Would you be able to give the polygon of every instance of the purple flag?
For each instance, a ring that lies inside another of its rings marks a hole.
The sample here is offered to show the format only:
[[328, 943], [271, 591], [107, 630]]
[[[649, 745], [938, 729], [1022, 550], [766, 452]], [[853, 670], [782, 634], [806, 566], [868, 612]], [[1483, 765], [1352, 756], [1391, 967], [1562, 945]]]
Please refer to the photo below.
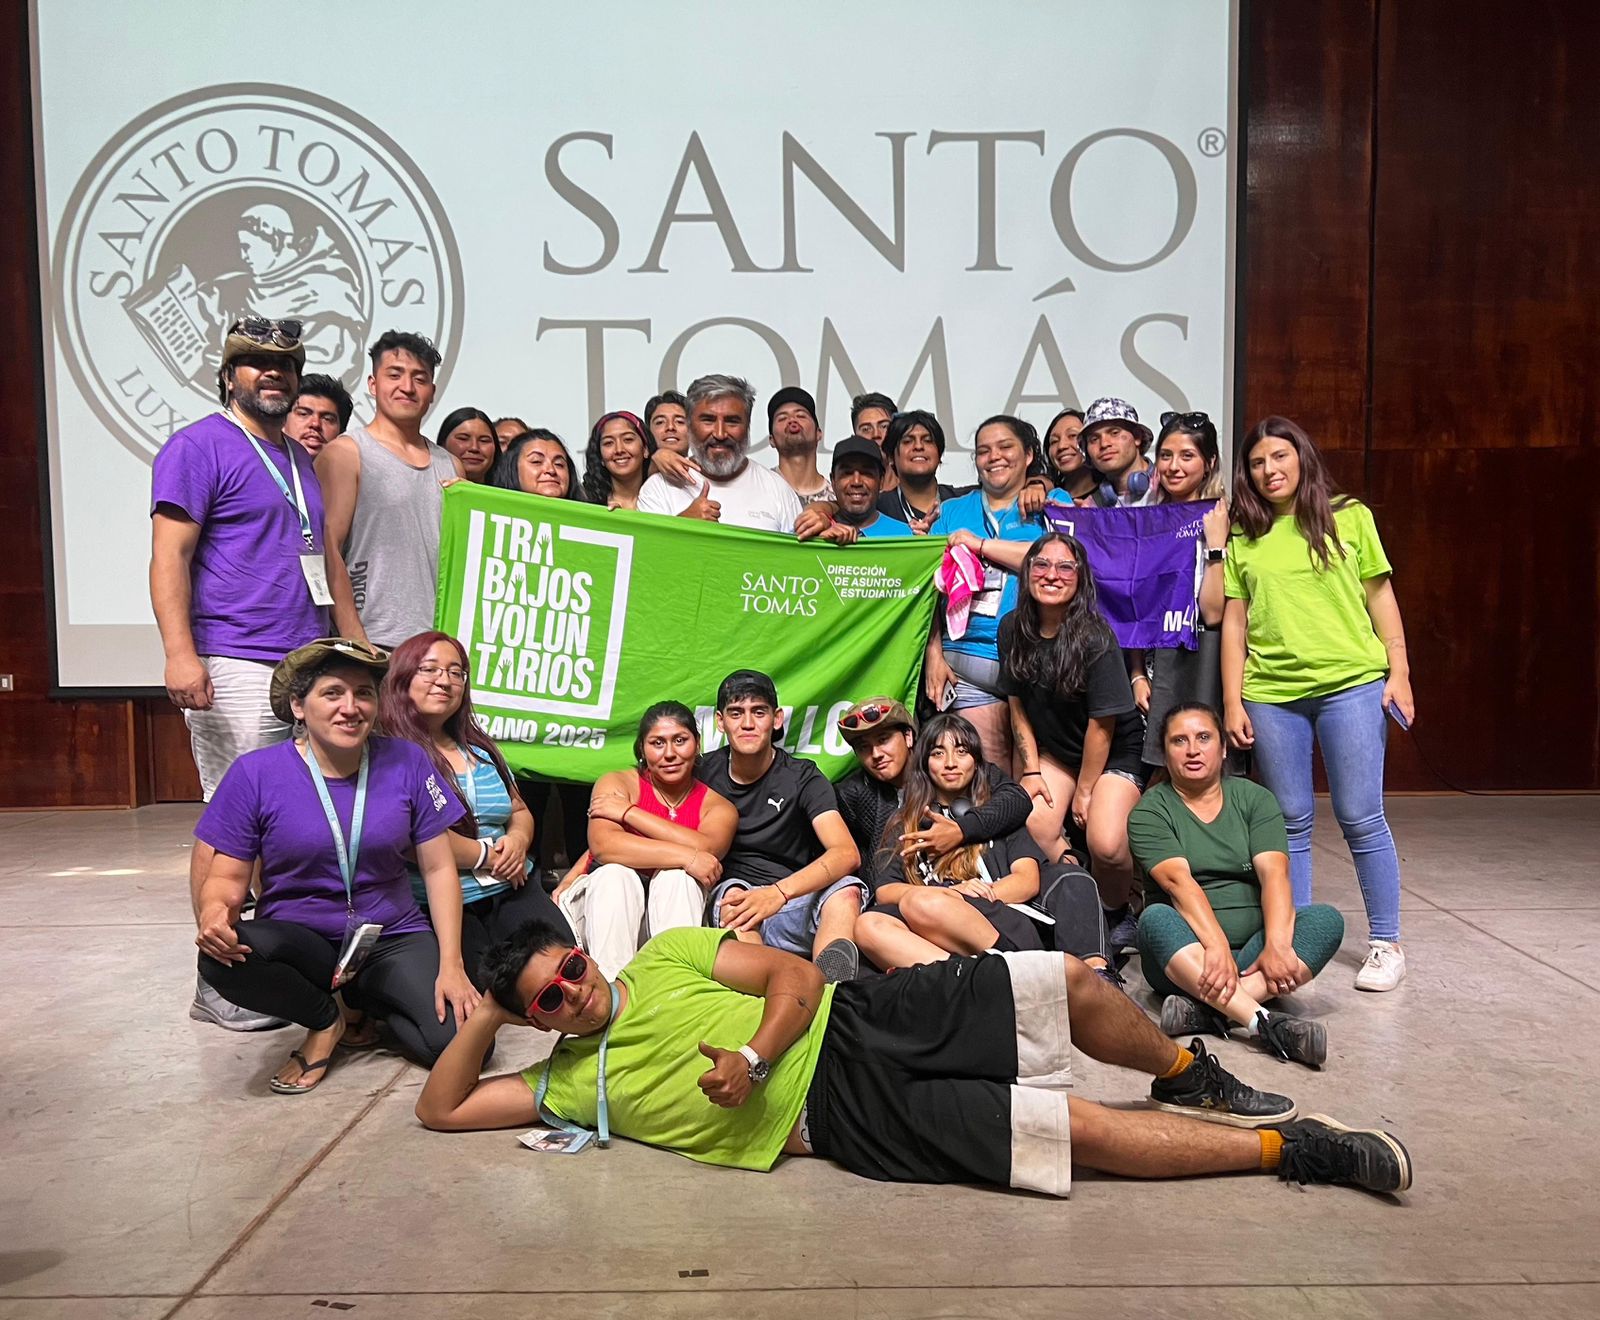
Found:
[[1213, 500], [1139, 507], [1110, 507], [1046, 504], [1044, 517], [1051, 528], [1076, 537], [1084, 545], [1097, 586], [1100, 607], [1121, 647], [1131, 649], [1169, 648], [1196, 649], [1195, 628], [1203, 542], [1202, 520], [1214, 505]]

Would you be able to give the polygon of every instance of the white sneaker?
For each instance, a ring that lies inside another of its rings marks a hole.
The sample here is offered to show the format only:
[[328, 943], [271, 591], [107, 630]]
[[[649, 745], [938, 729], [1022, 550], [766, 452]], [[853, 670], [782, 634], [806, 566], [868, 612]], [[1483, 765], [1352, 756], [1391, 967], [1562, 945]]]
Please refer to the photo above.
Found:
[[242, 1032], [274, 1029], [287, 1025], [285, 1020], [253, 1012], [235, 1005], [223, 997], [213, 987], [197, 979], [195, 996], [189, 1010], [189, 1018], [199, 1021], [209, 1022], [228, 1030]]
[[1406, 964], [1404, 952], [1398, 943], [1378, 940], [1371, 940], [1368, 955], [1355, 979], [1355, 988], [1365, 991], [1384, 992], [1395, 989], [1406, 974]]

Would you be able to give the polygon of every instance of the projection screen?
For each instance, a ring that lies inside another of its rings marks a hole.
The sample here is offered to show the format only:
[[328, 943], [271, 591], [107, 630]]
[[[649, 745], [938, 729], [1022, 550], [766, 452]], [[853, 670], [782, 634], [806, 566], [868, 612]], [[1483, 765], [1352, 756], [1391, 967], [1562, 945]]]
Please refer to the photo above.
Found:
[[[172, 432], [213, 410], [222, 328], [233, 314], [300, 315], [308, 322], [309, 369], [339, 375], [368, 414], [366, 346], [389, 327], [425, 332], [445, 354], [433, 423], [463, 404], [553, 428], [580, 450], [592, 418], [713, 370], [746, 375], [762, 397], [791, 382], [816, 394], [826, 449], [850, 431], [850, 396], [871, 389], [939, 415], [951, 439], [942, 479], [970, 481], [973, 426], [988, 414], [1015, 411], [1041, 427], [1060, 406], [1116, 394], [1151, 421], [1164, 409], [1204, 408], [1232, 433], [1238, 119], [1237, 0], [993, 0], [983, 5], [903, 0], [776, 7], [725, 2], [572, 4], [345, 0], [292, 15], [191, 0], [108, 7], [98, 0], [35, 0], [32, 17], [37, 191], [57, 688], [69, 691], [159, 688], [164, 662], [147, 595], [150, 460]], [[266, 226], [273, 242], [240, 243]]]

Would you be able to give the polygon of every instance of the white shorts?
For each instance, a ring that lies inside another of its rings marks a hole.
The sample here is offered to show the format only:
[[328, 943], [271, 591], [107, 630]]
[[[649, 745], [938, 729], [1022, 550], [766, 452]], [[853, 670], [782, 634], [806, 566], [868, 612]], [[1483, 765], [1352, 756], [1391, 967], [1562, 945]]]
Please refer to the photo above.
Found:
[[293, 729], [273, 715], [269, 703], [270, 680], [275, 666], [268, 663], [229, 657], [201, 656], [211, 678], [213, 701], [210, 710], [185, 710], [192, 751], [201, 782], [203, 800], [209, 802], [226, 771], [240, 755], [289, 739]]

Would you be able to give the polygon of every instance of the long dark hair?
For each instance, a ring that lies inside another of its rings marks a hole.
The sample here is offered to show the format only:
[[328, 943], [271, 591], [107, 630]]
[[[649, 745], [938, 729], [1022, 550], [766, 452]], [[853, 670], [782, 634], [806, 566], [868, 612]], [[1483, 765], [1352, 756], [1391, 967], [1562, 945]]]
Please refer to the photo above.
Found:
[[[1100, 610], [1094, 578], [1084, 546], [1075, 538], [1060, 532], [1050, 532], [1036, 540], [1027, 552], [1019, 570], [1020, 586], [1013, 618], [1011, 643], [1001, 655], [1005, 677], [1016, 685], [1043, 689], [1054, 698], [1070, 697], [1084, 691], [1089, 664], [1103, 652], [1118, 645]], [[1044, 548], [1055, 544], [1067, 548], [1078, 564], [1077, 587], [1055, 636], [1048, 638], [1041, 632], [1041, 611], [1031, 592], [1032, 565]]]
[[[1068, 475], [1059, 470], [1050, 455], [1049, 436], [1058, 422], [1066, 417], [1075, 417], [1081, 424], [1085, 419], [1084, 411], [1076, 408], [1063, 408], [1053, 416], [1040, 433], [1040, 445], [1045, 467], [1045, 474], [1055, 486], [1063, 488]], [[1087, 472], [1098, 484], [1100, 477], [1089, 458], [1080, 438], [1076, 443], [1083, 458], [1083, 465], [1074, 475]]]
[[445, 448], [448, 437], [460, 426], [468, 420], [479, 420], [486, 424], [489, 428], [498, 453], [498, 440], [494, 432], [494, 423], [485, 411], [473, 407], [462, 407], [452, 412], [445, 417], [438, 431], [434, 443], [441, 448]]
[[[513, 799], [517, 797], [510, 770], [494, 742], [479, 727], [471, 700], [470, 660], [462, 643], [446, 632], [431, 630], [414, 635], [394, 649], [380, 692], [379, 724], [387, 735], [408, 740], [422, 747], [446, 784], [455, 784], [455, 772], [437, 748], [410, 696], [410, 686], [429, 649], [438, 642], [450, 643], [469, 677], [463, 682], [460, 706], [444, 723], [444, 733], [461, 746], [479, 750], [489, 759]], [[469, 804], [465, 815], [450, 828], [468, 838], [478, 838], [478, 824]], [[475, 768], [469, 763], [468, 774]]]
[[1296, 451], [1301, 471], [1294, 504], [1294, 519], [1314, 564], [1325, 571], [1331, 563], [1330, 541], [1342, 559], [1346, 554], [1336, 534], [1333, 512], [1353, 502], [1351, 497], [1340, 492], [1328, 474], [1321, 456], [1308, 434], [1294, 421], [1274, 414], [1257, 422], [1235, 453], [1231, 514], [1247, 539], [1259, 539], [1269, 531], [1278, 514], [1256, 488], [1250, 476], [1250, 456], [1254, 448], [1268, 437], [1285, 441]]
[[[947, 738], [953, 739], [957, 747], [968, 752], [974, 760], [974, 776], [966, 794], [975, 808], [988, 802], [989, 790], [985, 768], [987, 764], [977, 730], [966, 718], [951, 711], [934, 715], [921, 726], [908, 759], [901, 807], [888, 823], [879, 851], [897, 852], [900, 839], [909, 831], [918, 830], [938, 800], [936, 787], [926, 767], [934, 749]], [[981, 841], [931, 859], [934, 871], [941, 879], [957, 882], [979, 876], [978, 860], [985, 844]], [[925, 883], [917, 867], [904, 867], [907, 883]]]
[[613, 492], [613, 477], [604, 464], [601, 450], [603, 429], [608, 423], [618, 420], [625, 420], [640, 438], [644, 448], [644, 461], [641, 475], [648, 478], [650, 457], [655, 453], [657, 446], [646, 425], [633, 413], [625, 411], [615, 411], [604, 414], [596, 421], [589, 435], [584, 455], [585, 465], [582, 480], [583, 491], [589, 502], [602, 506], [608, 505]]
[[544, 428], [532, 428], [514, 437], [497, 459], [490, 473], [488, 485], [522, 493], [518, 470], [520, 451], [535, 440], [555, 443], [566, 457], [569, 473], [568, 489], [563, 498], [583, 503], [578, 468], [568, 447], [558, 434]]

